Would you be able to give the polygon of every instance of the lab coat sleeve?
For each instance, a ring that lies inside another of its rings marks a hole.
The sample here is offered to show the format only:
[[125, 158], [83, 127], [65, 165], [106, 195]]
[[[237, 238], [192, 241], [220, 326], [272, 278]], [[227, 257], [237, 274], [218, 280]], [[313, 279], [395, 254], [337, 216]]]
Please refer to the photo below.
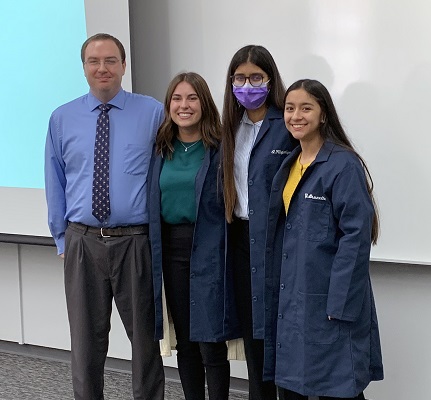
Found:
[[338, 232], [340, 236], [338, 248], [334, 260], [331, 271], [327, 305], [327, 315], [333, 318], [346, 321], [356, 321], [361, 311], [365, 293], [369, 280], [369, 256], [371, 244], [371, 231], [374, 211], [372, 202], [367, 190], [365, 174], [362, 166], [358, 163], [354, 163], [347, 166], [335, 179], [332, 192], [333, 211], [335, 219], [338, 223]]

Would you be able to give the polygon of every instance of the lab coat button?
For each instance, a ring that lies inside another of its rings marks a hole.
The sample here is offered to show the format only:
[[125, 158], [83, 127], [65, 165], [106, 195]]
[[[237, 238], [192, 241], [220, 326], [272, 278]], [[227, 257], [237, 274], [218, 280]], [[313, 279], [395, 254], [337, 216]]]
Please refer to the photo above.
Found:
[[250, 241], [251, 244], [255, 244], [255, 240], [253, 237]]
[[251, 271], [253, 272], [251, 273], [256, 273], [256, 268], [254, 267], [252, 267]]

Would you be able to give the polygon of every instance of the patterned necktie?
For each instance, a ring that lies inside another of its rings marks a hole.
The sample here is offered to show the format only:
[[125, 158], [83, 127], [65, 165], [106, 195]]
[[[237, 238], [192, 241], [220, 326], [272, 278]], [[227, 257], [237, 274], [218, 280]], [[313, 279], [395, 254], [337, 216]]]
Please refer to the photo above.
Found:
[[97, 122], [94, 155], [94, 168], [93, 177], [92, 200], [92, 214], [101, 222], [105, 221], [110, 214], [109, 183], [109, 117], [108, 112], [112, 106], [103, 104], [98, 106], [101, 112], [98, 117]]

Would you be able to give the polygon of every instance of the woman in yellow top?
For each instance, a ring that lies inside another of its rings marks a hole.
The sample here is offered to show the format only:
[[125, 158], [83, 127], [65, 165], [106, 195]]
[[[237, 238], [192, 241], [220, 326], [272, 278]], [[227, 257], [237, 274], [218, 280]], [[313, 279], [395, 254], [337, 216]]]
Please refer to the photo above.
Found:
[[329, 92], [319, 81], [301, 80], [293, 84], [286, 92], [284, 114], [286, 126], [300, 144], [285, 160], [274, 178], [269, 204], [265, 266], [265, 379], [275, 380], [282, 400], [304, 400], [311, 396], [317, 396], [321, 399], [364, 399], [363, 391], [370, 381], [384, 379], [377, 319], [369, 273], [369, 257], [371, 244], [378, 240], [378, 219], [372, 195], [372, 182], [364, 162], [353, 148], [341, 125]]

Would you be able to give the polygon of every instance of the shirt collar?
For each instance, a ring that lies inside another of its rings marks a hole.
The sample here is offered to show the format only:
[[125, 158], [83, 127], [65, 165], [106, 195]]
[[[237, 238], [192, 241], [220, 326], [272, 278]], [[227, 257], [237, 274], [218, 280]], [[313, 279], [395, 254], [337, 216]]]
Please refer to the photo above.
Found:
[[[120, 109], [124, 109], [125, 102], [126, 98], [126, 94], [124, 90], [120, 88], [120, 90], [113, 99], [112, 99], [107, 103], [115, 107]], [[88, 94], [88, 103], [90, 111], [94, 111], [100, 104], [102, 104], [99, 99], [97, 99], [90, 91]]]
[[244, 113], [240, 122], [242, 125], [242, 123], [259, 127], [259, 129], [263, 122], [263, 120], [258, 121], [255, 123], [252, 122], [249, 118], [246, 111], [244, 111]]

